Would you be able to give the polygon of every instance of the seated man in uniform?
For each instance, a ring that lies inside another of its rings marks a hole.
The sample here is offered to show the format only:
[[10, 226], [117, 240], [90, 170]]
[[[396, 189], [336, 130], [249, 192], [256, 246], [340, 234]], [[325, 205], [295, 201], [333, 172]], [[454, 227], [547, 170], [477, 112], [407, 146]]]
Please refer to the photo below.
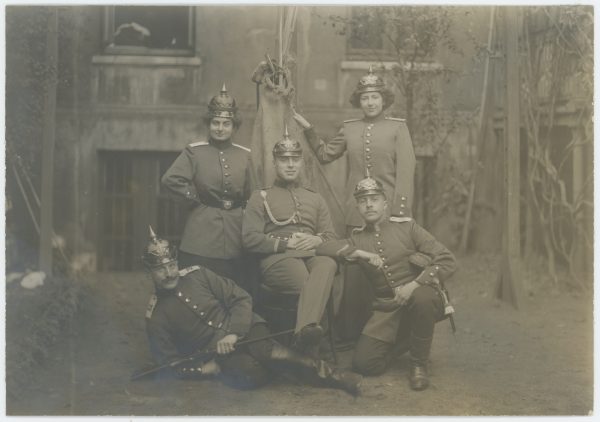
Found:
[[[215, 352], [202, 355], [197, 359], [169, 367], [172, 375], [184, 378], [198, 378], [221, 374], [223, 381], [236, 388], [247, 389], [260, 387], [271, 379], [272, 370], [283, 367], [297, 370], [320, 385], [343, 389], [353, 394], [359, 394], [361, 376], [348, 371], [339, 370], [325, 362], [301, 354], [286, 347], [271, 339], [262, 339], [270, 334], [264, 321], [252, 311], [252, 300], [248, 293], [239, 287], [234, 282], [200, 266], [194, 266], [179, 270], [174, 251], [166, 240], [158, 239], [150, 228], [151, 239], [141, 259], [154, 283], [156, 291], [151, 298], [146, 314], [146, 330], [152, 354], [159, 365], [164, 365], [199, 351], [206, 350]], [[236, 344], [241, 338], [247, 343], [237, 348]]]
[[349, 260], [359, 259], [371, 283], [376, 297], [373, 306], [374, 312], [363, 329], [354, 351], [353, 364], [355, 370], [364, 375], [378, 375], [385, 372], [394, 354], [394, 346], [407, 342], [410, 353], [411, 368], [409, 378], [411, 389], [424, 391], [429, 385], [427, 367], [435, 324], [452, 311], [442, 284], [456, 269], [456, 262], [453, 254], [413, 220], [402, 222], [390, 222], [385, 217], [387, 202], [382, 185], [371, 177], [358, 182], [354, 193], [358, 210], [364, 221], [364, 226], [353, 231], [350, 239], [327, 242], [317, 249], [317, 255], [344, 257]]
[[298, 141], [290, 139], [286, 129], [284, 139], [275, 144], [273, 151], [276, 179], [272, 187], [253, 192], [248, 202], [243, 219], [242, 230], [243, 243], [246, 250], [260, 255], [260, 268], [264, 284], [277, 293], [290, 294], [299, 294], [295, 332], [294, 347], [306, 351], [314, 351], [324, 332], [320, 324], [330, 293], [337, 265], [333, 259], [323, 256], [315, 256], [314, 249], [323, 242], [335, 238], [333, 226], [325, 200], [321, 195], [301, 185], [300, 176], [304, 163], [301, 146]]

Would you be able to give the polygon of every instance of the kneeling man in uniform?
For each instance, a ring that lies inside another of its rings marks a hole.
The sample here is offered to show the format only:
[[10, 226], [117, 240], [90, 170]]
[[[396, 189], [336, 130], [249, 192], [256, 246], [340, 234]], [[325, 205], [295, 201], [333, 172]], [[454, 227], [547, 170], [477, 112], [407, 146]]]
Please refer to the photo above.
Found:
[[385, 217], [385, 211], [388, 205], [381, 183], [369, 177], [357, 183], [354, 194], [358, 210], [364, 221], [363, 227], [354, 230], [350, 239], [327, 242], [317, 249], [317, 255], [336, 256], [351, 260], [358, 259], [372, 285], [375, 295], [372, 315], [363, 329], [356, 346], [353, 358], [354, 370], [365, 375], [378, 375], [385, 372], [395, 353], [409, 351], [411, 366], [409, 378], [411, 389], [424, 390], [429, 386], [427, 367], [433, 336], [435, 323], [445, 318], [446, 314], [451, 311], [442, 283], [456, 271], [456, 262], [452, 253], [413, 220], [402, 222], [390, 222]]
[[[236, 388], [247, 389], [260, 387], [270, 381], [274, 370], [283, 368], [296, 370], [319, 385], [343, 389], [353, 394], [359, 394], [361, 375], [337, 369], [323, 361], [311, 358], [290, 349], [271, 339], [262, 339], [271, 335], [263, 319], [252, 312], [252, 300], [248, 293], [230, 280], [200, 266], [193, 266], [179, 270], [175, 251], [167, 240], [159, 239], [150, 228], [150, 241], [143, 254], [142, 261], [155, 285], [155, 293], [151, 298], [146, 314], [146, 330], [152, 354], [159, 365], [165, 365], [202, 350], [215, 351], [204, 355], [196, 361], [188, 361], [170, 367], [171, 375], [183, 378], [200, 378], [220, 374], [224, 382]], [[236, 347], [241, 338], [246, 344]]]

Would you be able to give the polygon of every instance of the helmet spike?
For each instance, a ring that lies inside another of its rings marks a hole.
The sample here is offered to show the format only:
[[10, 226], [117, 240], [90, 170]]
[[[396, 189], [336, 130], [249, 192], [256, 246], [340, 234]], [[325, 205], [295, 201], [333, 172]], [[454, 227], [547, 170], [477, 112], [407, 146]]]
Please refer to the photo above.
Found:
[[155, 239], [157, 237], [154, 231], [150, 225], [148, 226], [149, 228], [150, 238], [153, 239]]
[[372, 75], [373, 73], [373, 67], [371, 63], [369, 66], [368, 74]]
[[286, 123], [285, 125], [285, 129], [284, 136], [285, 139], [289, 139], [288, 127]]
[[221, 93], [226, 93], [227, 91], [227, 89], [225, 84], [224, 82], [221, 89]]

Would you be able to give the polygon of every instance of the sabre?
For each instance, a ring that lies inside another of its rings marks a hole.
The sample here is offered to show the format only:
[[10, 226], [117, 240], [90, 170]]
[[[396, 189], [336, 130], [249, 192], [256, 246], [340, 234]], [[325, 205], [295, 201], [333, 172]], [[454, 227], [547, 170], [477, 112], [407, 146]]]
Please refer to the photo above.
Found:
[[[167, 368], [171, 368], [187, 361], [194, 360], [204, 355], [215, 353], [216, 349], [212, 349], [202, 350], [160, 365], [156, 365], [149, 368], [136, 371], [132, 374], [130, 380], [133, 381], [140, 379], [146, 376]], [[236, 343], [235, 346], [242, 346], [288, 334], [293, 333], [295, 329], [291, 329], [253, 339], [244, 340]]]

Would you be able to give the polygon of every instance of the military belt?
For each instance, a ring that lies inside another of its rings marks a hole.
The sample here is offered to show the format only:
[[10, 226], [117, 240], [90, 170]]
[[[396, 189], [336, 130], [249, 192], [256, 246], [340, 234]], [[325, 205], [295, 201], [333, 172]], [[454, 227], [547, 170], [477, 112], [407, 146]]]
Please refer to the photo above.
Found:
[[201, 202], [206, 205], [210, 207], [223, 209], [228, 210], [235, 209], [243, 206], [245, 201], [237, 201], [229, 199], [205, 198], [201, 198]]

